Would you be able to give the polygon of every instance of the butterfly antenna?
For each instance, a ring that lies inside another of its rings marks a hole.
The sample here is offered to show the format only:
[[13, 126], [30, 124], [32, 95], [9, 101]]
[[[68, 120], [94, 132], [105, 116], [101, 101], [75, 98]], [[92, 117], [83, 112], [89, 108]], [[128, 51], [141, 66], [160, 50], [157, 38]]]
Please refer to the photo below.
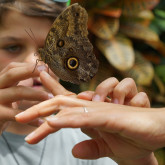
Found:
[[[30, 27], [30, 31], [32, 35], [30, 35], [28, 31], [25, 29], [25, 31], [34, 42], [37, 48], [38, 44], [37, 46], [37, 41], [34, 34], [31, 29]], [[32, 72], [32, 74], [35, 70], [39, 62], [39, 61], [43, 61], [40, 59], [36, 59], [36, 63], [34, 68]], [[35, 51], [34, 56], [37, 56], [39, 54], [36, 52]]]
[[36, 46], [38, 46], [37, 43], [37, 41], [34, 34], [30, 28], [30, 31], [32, 35], [32, 37], [26, 29], [25, 30], [26, 32], [29, 36], [34, 42]]
[[30, 27], [30, 31], [33, 37], [33, 39], [37, 46], [37, 41], [35, 36], [32, 30], [31, 29]]

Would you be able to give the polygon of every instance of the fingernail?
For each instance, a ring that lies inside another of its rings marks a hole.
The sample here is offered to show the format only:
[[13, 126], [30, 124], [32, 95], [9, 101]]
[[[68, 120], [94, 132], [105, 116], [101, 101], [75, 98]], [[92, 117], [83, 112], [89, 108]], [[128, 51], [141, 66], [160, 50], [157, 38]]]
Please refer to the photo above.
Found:
[[31, 140], [34, 136], [35, 135], [35, 131], [29, 134], [29, 135], [25, 137], [25, 141], [27, 141], [27, 142]]
[[54, 95], [52, 93], [48, 93], [48, 95], [49, 99], [55, 98], [54, 97]]
[[39, 118], [38, 121], [38, 126], [42, 125], [45, 121], [45, 120]]
[[117, 100], [116, 97], [113, 101], [114, 104], [119, 104], [118, 98]]
[[22, 112], [20, 113], [15, 116], [17, 118], [22, 118], [20, 117], [24, 116], [24, 112]]
[[101, 99], [101, 98], [98, 94], [96, 95], [92, 98], [92, 101], [100, 101]]
[[41, 66], [37, 66], [37, 70], [40, 72], [47, 70], [45, 69], [47, 68], [43, 65], [39, 65]]
[[50, 78], [51, 77], [46, 71], [42, 71], [42, 74], [44, 74], [44, 76]]

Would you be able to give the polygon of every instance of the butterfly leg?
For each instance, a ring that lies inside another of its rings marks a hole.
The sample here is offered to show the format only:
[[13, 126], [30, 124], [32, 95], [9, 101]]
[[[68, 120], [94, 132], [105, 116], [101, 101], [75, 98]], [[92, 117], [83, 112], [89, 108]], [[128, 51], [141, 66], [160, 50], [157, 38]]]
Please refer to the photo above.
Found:
[[39, 62], [43, 60], [37, 59], [36, 58], [36, 63], [34, 68], [32, 72], [32, 74], [35, 70]]

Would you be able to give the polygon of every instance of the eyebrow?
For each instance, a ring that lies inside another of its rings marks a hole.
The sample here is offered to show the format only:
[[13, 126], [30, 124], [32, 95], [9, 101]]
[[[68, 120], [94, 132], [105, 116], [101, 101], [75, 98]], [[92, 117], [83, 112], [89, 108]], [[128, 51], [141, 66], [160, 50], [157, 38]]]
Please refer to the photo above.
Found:
[[15, 37], [7, 36], [5, 37], [0, 37], [0, 41], [8, 42], [17, 41], [22, 41], [22, 39], [18, 37]]

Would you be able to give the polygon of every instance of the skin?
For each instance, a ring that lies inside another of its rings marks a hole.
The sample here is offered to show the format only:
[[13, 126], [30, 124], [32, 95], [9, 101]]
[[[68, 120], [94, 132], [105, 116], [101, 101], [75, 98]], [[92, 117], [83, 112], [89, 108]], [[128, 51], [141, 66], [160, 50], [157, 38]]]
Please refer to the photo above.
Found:
[[[82, 128], [82, 130], [94, 139], [81, 142], [74, 147], [72, 151], [75, 157], [83, 159], [95, 159], [107, 156], [115, 160], [118, 164], [125, 165], [139, 164], [143, 165], [158, 165], [157, 161], [153, 153], [154, 150], [164, 145], [165, 134], [159, 130], [160, 128], [163, 132], [163, 123], [159, 122], [160, 116], [163, 120], [162, 109], [157, 110], [153, 109], [149, 109], [150, 104], [148, 98], [145, 93], [138, 93], [134, 82], [130, 79], [125, 79], [119, 83], [115, 78], [110, 78], [103, 82], [96, 88], [96, 92], [87, 92], [79, 94], [78, 98], [74, 97], [59, 95], [30, 108], [15, 117], [17, 121], [23, 123], [27, 123], [36, 118], [50, 115], [56, 112], [60, 112], [57, 115], [48, 117], [46, 122], [29, 135], [24, 139], [31, 144], [35, 144], [51, 133], [56, 132], [60, 129], [69, 127], [74, 128]], [[58, 83], [50, 77], [45, 71], [40, 73], [41, 82], [55, 95], [53, 86]], [[111, 96], [113, 100], [118, 100], [114, 102], [130, 105], [133, 107], [111, 103], [110, 104], [106, 96]], [[83, 107], [87, 107], [88, 113], [84, 113]], [[138, 105], [144, 108], [137, 108]], [[99, 94], [100, 101], [98, 98]], [[106, 101], [108, 102], [101, 102]]]

